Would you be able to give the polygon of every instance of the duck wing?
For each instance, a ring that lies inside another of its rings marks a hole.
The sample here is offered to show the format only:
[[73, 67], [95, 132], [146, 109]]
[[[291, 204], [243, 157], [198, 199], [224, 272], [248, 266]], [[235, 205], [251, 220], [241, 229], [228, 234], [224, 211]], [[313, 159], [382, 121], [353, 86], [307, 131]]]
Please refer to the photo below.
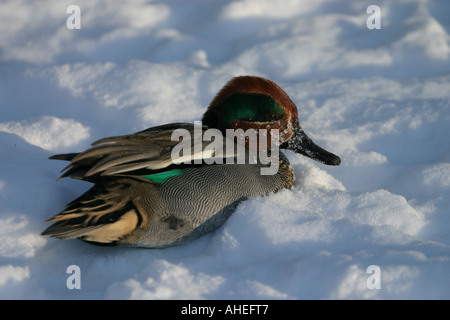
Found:
[[[202, 139], [204, 133], [208, 128], [203, 126], [185, 123], [174, 123], [151, 128], [134, 134], [104, 138], [94, 142], [90, 148], [80, 153], [76, 153], [53, 155], [50, 159], [71, 161], [69, 165], [61, 171], [65, 171], [60, 178], [69, 177], [94, 182], [100, 177], [109, 176], [131, 176], [140, 180], [142, 176], [167, 170], [172, 166], [181, 164], [192, 163], [197, 159], [212, 159], [216, 157], [227, 158], [225, 147], [219, 154], [216, 150], [202, 151], [211, 143]], [[181, 156], [177, 158], [172, 158], [172, 152], [175, 148], [183, 151]], [[235, 157], [236, 153], [233, 147], [233, 151], [228, 153], [228, 157]], [[217, 134], [222, 135], [218, 129]]]

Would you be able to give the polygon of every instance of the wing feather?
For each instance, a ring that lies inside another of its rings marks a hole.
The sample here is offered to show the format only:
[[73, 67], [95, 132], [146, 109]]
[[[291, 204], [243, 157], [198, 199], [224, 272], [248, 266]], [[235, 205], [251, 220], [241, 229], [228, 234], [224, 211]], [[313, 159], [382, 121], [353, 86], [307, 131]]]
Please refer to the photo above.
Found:
[[[144, 170], [146, 174], [150, 174], [157, 170], [161, 170], [182, 163], [189, 163], [196, 159], [210, 159], [218, 155], [210, 150], [202, 152], [211, 142], [195, 139], [194, 134], [201, 130], [202, 136], [207, 127], [186, 123], [175, 123], [155, 127], [129, 135], [109, 137], [95, 141], [89, 149], [77, 154], [55, 155], [51, 159], [69, 160], [70, 164], [64, 168], [61, 178], [69, 176], [73, 178], [90, 181], [94, 181], [101, 176], [138, 176], [137, 172]], [[178, 144], [191, 150], [191, 154], [183, 154], [183, 158], [172, 159], [172, 150]], [[172, 133], [177, 129], [185, 129], [190, 135], [190, 139], [172, 140]], [[218, 157], [234, 157], [235, 153], [227, 155], [222, 151]]]

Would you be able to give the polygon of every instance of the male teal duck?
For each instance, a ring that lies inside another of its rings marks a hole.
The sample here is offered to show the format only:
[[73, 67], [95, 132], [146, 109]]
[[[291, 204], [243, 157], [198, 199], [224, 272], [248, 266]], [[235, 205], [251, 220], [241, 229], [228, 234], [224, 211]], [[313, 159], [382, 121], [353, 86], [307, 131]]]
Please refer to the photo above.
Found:
[[[129, 135], [105, 138], [95, 142], [85, 152], [57, 155], [49, 158], [70, 161], [62, 176], [88, 181], [94, 184], [88, 191], [68, 204], [64, 210], [47, 221], [54, 222], [41, 234], [63, 239], [77, 238], [90, 243], [100, 245], [117, 245], [160, 248], [181, 244], [217, 229], [233, 212], [239, 203], [249, 197], [263, 196], [269, 193], [294, 186], [293, 170], [286, 156], [279, 152], [276, 174], [261, 174], [261, 169], [270, 165], [258, 159], [251, 164], [247, 155], [245, 163], [224, 162], [206, 163], [207, 153], [183, 154], [189, 161], [173, 161], [172, 152], [182, 139], [171, 140], [175, 129], [184, 129], [193, 135], [197, 127], [188, 123], [174, 123], [151, 128]], [[328, 165], [339, 165], [340, 158], [313, 143], [300, 127], [296, 105], [278, 85], [267, 79], [251, 76], [240, 76], [232, 79], [220, 90], [203, 115], [201, 133], [213, 127], [225, 136], [228, 129], [278, 129], [279, 147], [291, 150]], [[248, 138], [244, 144], [249, 149]], [[267, 149], [275, 150], [267, 143]], [[231, 156], [225, 152], [223, 158]], [[189, 143], [194, 144], [194, 138]]]

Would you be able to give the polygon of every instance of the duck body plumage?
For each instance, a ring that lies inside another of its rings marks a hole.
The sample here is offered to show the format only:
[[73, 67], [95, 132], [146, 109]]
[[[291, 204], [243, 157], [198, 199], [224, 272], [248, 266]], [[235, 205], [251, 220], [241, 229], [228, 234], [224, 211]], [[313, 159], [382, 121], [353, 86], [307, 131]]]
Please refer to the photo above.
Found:
[[[277, 158], [277, 171], [273, 174], [261, 174], [261, 169], [270, 166], [258, 157], [251, 163], [250, 152], [246, 153], [246, 163], [236, 163], [237, 152], [224, 152], [211, 164], [212, 155], [203, 153], [183, 154], [185, 162], [174, 161], [173, 150], [183, 142], [193, 150], [203, 150], [210, 142], [206, 141], [173, 139], [174, 130], [182, 129], [193, 136], [199, 132], [203, 133], [209, 129], [214, 129], [223, 134], [223, 142], [235, 144], [233, 150], [238, 150], [238, 142], [225, 138], [225, 129], [236, 128], [280, 128], [280, 147], [290, 149], [330, 165], [339, 165], [339, 158], [317, 146], [306, 136], [299, 126], [296, 107], [282, 90], [270, 80], [256, 77], [238, 77], [231, 80], [214, 99], [203, 118], [203, 126], [186, 123], [176, 123], [163, 125], [132, 134], [102, 139], [94, 143], [92, 147], [81, 153], [57, 155], [50, 158], [70, 161], [61, 178], [68, 177], [87, 181], [95, 184], [88, 191], [67, 205], [63, 211], [48, 220], [53, 223], [41, 234], [63, 239], [77, 238], [93, 244], [104, 245], [116, 245], [158, 248], [178, 245], [212, 231], [221, 226], [241, 202], [249, 197], [263, 196], [294, 185], [294, 173], [286, 156], [280, 151]], [[258, 101], [258, 105], [252, 105], [252, 101]], [[239, 110], [248, 106], [248, 110]]]

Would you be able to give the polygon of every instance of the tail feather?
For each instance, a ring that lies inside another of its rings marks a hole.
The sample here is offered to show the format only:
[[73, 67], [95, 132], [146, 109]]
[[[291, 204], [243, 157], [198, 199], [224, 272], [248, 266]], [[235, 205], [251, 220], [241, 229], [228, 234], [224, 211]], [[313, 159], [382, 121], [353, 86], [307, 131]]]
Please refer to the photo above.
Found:
[[72, 163], [72, 160], [76, 158], [79, 154], [80, 153], [70, 153], [66, 154], [59, 154], [48, 157], [52, 160], [57, 160], [70, 161], [71, 163], [61, 170], [61, 172], [65, 172], [57, 179], [59, 180], [66, 177], [71, 177], [77, 179], [90, 181], [89, 179], [85, 179], [85, 173], [91, 169], [91, 165], [82, 163], [76, 164]]
[[117, 220], [112, 222], [92, 225], [88, 225], [81, 223], [76, 223], [79, 219], [79, 217], [69, 218], [55, 223], [42, 232], [42, 235], [52, 236], [61, 239], [71, 239], [78, 238], [85, 241], [102, 244], [114, 244], [135, 230], [138, 225], [139, 216], [136, 210], [132, 209], [121, 215]]
[[54, 155], [49, 157], [49, 159], [56, 160], [61, 160], [70, 161], [74, 158], [80, 154], [78, 153], [69, 153], [67, 154], [60, 154]]
[[103, 244], [113, 244], [129, 235], [141, 225], [143, 217], [139, 211], [135, 206], [131, 198], [124, 196], [124, 191], [130, 187], [130, 184], [124, 182], [110, 181], [100, 187], [95, 185], [87, 192], [67, 205], [63, 211], [46, 221], [55, 223], [42, 232], [42, 235], [46, 235], [62, 239], [67, 239], [78, 238], [85, 241]]

